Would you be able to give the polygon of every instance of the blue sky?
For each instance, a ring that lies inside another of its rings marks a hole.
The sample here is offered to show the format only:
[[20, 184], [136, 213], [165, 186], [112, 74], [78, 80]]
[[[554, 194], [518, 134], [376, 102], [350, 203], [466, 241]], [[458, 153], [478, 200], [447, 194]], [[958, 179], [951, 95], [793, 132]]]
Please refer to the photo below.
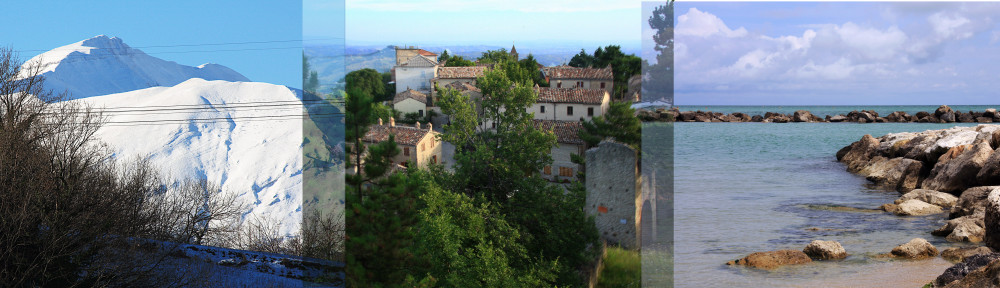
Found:
[[562, 44], [578, 45], [591, 51], [597, 45], [617, 44], [625, 47], [639, 48], [641, 27], [640, 10], [641, 1], [631, 0], [584, 0], [580, 1], [562, 0], [543, 1], [511, 0], [498, 1], [424, 0], [405, 1], [365, 0], [347, 0], [347, 29], [346, 36], [348, 45], [492, 45], [505, 47], [519, 43], [523, 46], [538, 46]]
[[[221, 64], [236, 70], [254, 81], [301, 87], [301, 42], [154, 48], [140, 48], [150, 46], [298, 40], [302, 40], [302, 1], [192, 1], [188, 0], [166, 1], [99, 1], [10, 1], [3, 4], [4, 16], [0, 18], [0, 39], [0, 45], [7, 46], [19, 51], [23, 60], [48, 50], [103, 34], [121, 38], [128, 46], [137, 47], [152, 56], [186, 65], [194, 66], [209, 62]], [[219, 51], [215, 50], [240, 50], [236, 51]]]
[[999, 25], [1000, 3], [865, 3], [853, 2], [841, 3], [823, 2], [801, 3], [775, 2], [739, 3], [678, 2], [675, 7], [676, 26], [675, 35], [675, 103], [679, 105], [883, 105], [998, 104], [1000, 87], [1000, 30]]

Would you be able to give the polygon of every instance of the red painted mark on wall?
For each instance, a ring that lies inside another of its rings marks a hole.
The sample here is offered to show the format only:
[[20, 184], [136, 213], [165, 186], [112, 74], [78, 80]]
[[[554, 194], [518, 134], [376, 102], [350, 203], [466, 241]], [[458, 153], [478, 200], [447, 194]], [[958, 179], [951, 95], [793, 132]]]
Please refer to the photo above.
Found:
[[598, 211], [601, 213], [608, 213], [608, 208], [604, 206], [598, 206]]

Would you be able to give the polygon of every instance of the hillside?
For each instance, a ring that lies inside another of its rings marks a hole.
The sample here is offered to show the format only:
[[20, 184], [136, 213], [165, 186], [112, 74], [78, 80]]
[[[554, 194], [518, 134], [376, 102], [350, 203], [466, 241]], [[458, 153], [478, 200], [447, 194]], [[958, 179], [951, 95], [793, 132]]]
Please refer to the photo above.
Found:
[[241, 200], [253, 206], [243, 217], [261, 216], [281, 222], [281, 234], [296, 232], [301, 220], [302, 186], [302, 122], [300, 117], [274, 117], [281, 115], [302, 115], [303, 107], [295, 92], [286, 87], [267, 83], [214, 81], [193, 78], [172, 87], [156, 87], [128, 92], [74, 100], [105, 109], [107, 124], [97, 132], [97, 137], [109, 145], [117, 157], [132, 158], [142, 155], [148, 156], [154, 166], [162, 170], [165, 176], [176, 181], [192, 178], [205, 178], [220, 185], [224, 193], [236, 193]]

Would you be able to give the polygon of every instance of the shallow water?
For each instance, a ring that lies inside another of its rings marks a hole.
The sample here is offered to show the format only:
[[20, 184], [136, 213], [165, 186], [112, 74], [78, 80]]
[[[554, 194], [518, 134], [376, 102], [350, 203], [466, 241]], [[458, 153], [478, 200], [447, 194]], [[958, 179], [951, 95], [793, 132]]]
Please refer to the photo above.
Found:
[[[944, 224], [944, 214], [919, 217], [900, 217], [874, 210], [880, 205], [894, 201], [900, 193], [871, 187], [863, 177], [846, 172], [845, 166], [835, 161], [835, 152], [866, 134], [878, 136], [894, 132], [934, 130], [975, 124], [886, 123], [882, 124], [815, 123], [769, 124], [761, 123], [675, 123], [674, 128], [674, 282], [677, 287], [738, 287], [753, 286], [776, 287], [824, 287], [837, 286], [860, 287], [918, 287], [932, 280], [951, 264], [939, 258], [919, 261], [894, 261], [874, 257], [914, 238], [925, 238], [941, 250], [957, 245], [928, 233]], [[840, 242], [851, 256], [844, 260], [783, 267], [772, 271], [767, 271], [724, 265], [727, 261], [737, 259], [753, 252], [786, 249], [802, 250], [811, 240], [832, 240]]]

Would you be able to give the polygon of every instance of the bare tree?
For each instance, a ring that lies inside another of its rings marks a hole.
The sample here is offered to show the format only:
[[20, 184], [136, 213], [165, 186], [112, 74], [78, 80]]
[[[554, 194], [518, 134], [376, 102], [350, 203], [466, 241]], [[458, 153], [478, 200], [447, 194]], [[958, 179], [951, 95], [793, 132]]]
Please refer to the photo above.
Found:
[[230, 234], [237, 232], [243, 213], [249, 209], [248, 205], [239, 200], [235, 193], [224, 193], [219, 186], [204, 179], [186, 180], [175, 189], [165, 191], [152, 199], [158, 217], [165, 220], [160, 222], [161, 226], [153, 230], [159, 233], [156, 238], [184, 243], [199, 245], [207, 244], [230, 247], [226, 242], [231, 238]]

